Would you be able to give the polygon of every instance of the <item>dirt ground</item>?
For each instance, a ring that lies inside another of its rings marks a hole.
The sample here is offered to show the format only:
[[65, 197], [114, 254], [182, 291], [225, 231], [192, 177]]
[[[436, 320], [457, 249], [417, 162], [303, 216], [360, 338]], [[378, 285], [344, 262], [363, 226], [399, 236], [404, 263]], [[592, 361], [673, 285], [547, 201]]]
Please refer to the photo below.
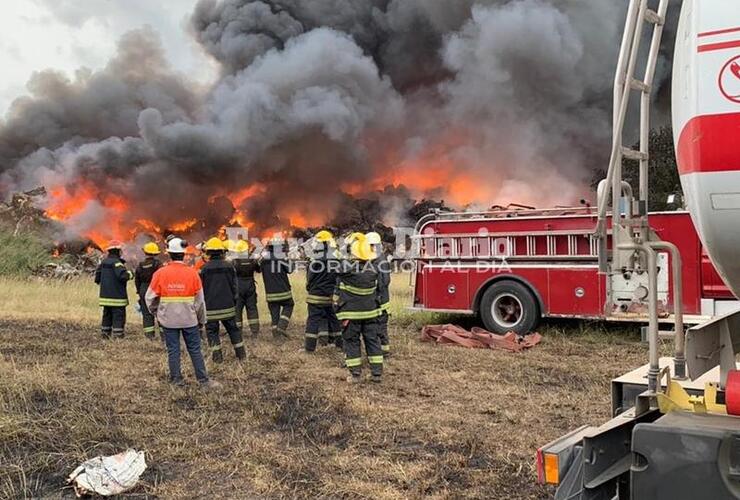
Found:
[[227, 362], [221, 367], [210, 366], [212, 376], [226, 385], [219, 393], [204, 393], [195, 385], [188, 359], [183, 362], [190, 386], [179, 390], [168, 386], [165, 353], [160, 343], [147, 341], [130, 325], [130, 335], [119, 341], [102, 341], [93, 322], [0, 320], [0, 498], [72, 497], [64, 478], [84, 459], [133, 447], [145, 451], [148, 465], [140, 486], [128, 498], [544, 498], [553, 492], [535, 485], [535, 448], [581, 424], [600, 422], [609, 416], [609, 379], [645, 361], [645, 349], [633, 333], [572, 324], [543, 326], [544, 342], [529, 353], [517, 354], [420, 344], [418, 324], [401, 316], [390, 325], [394, 354], [387, 364], [384, 384], [346, 385], [339, 352], [327, 347], [314, 355], [300, 354], [302, 323], [291, 327], [292, 340], [277, 346], [265, 336], [251, 345], [249, 362], [239, 365], [227, 347]]

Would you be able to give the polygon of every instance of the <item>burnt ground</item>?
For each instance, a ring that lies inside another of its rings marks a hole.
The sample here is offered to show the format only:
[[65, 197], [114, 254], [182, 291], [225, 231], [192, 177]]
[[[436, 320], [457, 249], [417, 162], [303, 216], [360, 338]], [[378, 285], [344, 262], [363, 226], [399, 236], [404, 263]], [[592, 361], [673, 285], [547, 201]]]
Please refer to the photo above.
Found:
[[131, 447], [146, 451], [148, 467], [139, 486], [126, 498], [349, 498], [544, 498], [553, 492], [535, 484], [534, 456], [537, 447], [581, 424], [599, 422], [609, 417], [609, 381], [613, 377], [644, 362], [646, 353], [635, 334], [574, 325], [551, 325], [543, 328], [544, 342], [533, 350], [522, 354], [434, 346], [418, 342], [418, 326], [391, 325], [394, 354], [386, 365], [386, 379], [382, 385], [347, 386], [340, 354], [329, 347], [312, 356], [300, 354], [300, 325], [292, 327], [293, 340], [278, 346], [264, 338], [251, 345], [249, 362], [239, 366], [227, 345], [225, 366], [214, 368], [211, 375], [226, 386], [217, 393], [204, 393], [196, 387], [187, 358], [182, 366], [191, 383], [186, 389], [170, 388], [166, 382], [166, 360], [163, 347], [134, 334], [121, 341], [104, 341], [97, 336], [95, 325], [54, 322], [29, 323], [0, 320], [0, 498], [74, 497], [64, 486], [65, 477], [81, 462], [98, 454], [112, 454]]

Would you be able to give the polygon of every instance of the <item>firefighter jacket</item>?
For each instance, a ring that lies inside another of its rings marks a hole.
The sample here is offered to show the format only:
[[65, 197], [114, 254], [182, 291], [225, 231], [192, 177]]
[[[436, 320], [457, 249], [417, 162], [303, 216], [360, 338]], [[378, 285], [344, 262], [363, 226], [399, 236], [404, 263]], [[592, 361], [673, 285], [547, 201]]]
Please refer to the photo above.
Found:
[[206, 324], [206, 311], [201, 279], [196, 271], [180, 261], [174, 261], [156, 271], [151, 284], [145, 295], [146, 304], [149, 310], [157, 319], [162, 327], [175, 329], [192, 327]]
[[216, 321], [234, 318], [236, 314], [237, 285], [235, 268], [232, 264], [221, 257], [214, 256], [201, 268], [200, 273], [206, 306], [206, 314], [208, 321]]
[[332, 305], [332, 299], [337, 283], [337, 273], [340, 263], [323, 252], [320, 256], [311, 260], [308, 265], [306, 289], [308, 294], [306, 300], [307, 304], [322, 305]]
[[133, 277], [131, 272], [126, 268], [124, 260], [116, 256], [108, 255], [97, 268], [95, 274], [95, 283], [100, 285], [99, 298], [99, 305], [103, 307], [125, 307], [128, 305], [127, 282]]
[[259, 267], [263, 277], [266, 298], [267, 302], [279, 302], [292, 300], [292, 291], [289, 278], [289, 274], [293, 272], [293, 264], [286, 258], [277, 256], [272, 252], [266, 252], [260, 262]]
[[139, 297], [144, 297], [151, 283], [154, 274], [162, 265], [160, 261], [155, 257], [148, 257], [138, 265], [135, 272], [135, 288]]
[[254, 274], [260, 272], [259, 264], [256, 259], [248, 258], [237, 258], [232, 261], [235, 269], [238, 282], [239, 285], [244, 284], [254, 285]]
[[357, 261], [343, 261], [338, 276], [336, 291], [338, 297], [337, 310], [337, 318], [341, 320], [365, 320], [379, 317], [382, 313], [378, 299], [378, 275], [377, 271], [371, 262]]
[[385, 255], [381, 255], [373, 262], [374, 266], [378, 273], [378, 300], [382, 311], [388, 312], [390, 305], [390, 293], [391, 271], [391, 266], [390, 262]]

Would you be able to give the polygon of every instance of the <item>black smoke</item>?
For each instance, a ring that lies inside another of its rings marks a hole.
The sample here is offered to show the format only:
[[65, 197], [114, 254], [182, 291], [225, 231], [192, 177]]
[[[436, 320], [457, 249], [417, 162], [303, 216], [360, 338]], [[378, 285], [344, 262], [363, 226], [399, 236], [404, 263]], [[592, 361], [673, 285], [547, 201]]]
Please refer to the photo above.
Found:
[[[267, 226], [284, 216], [285, 210], [326, 214], [328, 221], [347, 202], [339, 187], [364, 185], [408, 158], [414, 158], [456, 135], [446, 154], [459, 169], [490, 185], [496, 199], [474, 200], [482, 204], [517, 202], [545, 204], [573, 202], [583, 195], [592, 171], [606, 163], [611, 137], [611, 87], [626, 3], [609, 0], [373, 0], [360, 2], [340, 0], [199, 0], [190, 20], [190, 33], [222, 69], [218, 78], [205, 90], [168, 67], [158, 35], [147, 28], [127, 34], [120, 42], [117, 56], [100, 72], [81, 71], [73, 78], [48, 70], [33, 75], [28, 85], [29, 95], [17, 99], [0, 125], [0, 189], [4, 195], [41, 184], [73, 190], [82, 182], [133, 201], [129, 219], [148, 218], [164, 226], [179, 220], [205, 217], [210, 200], [259, 182], [266, 190], [236, 207]], [[81, 232], [105, 219], [106, 207], [101, 202], [74, 219], [73, 229]], [[671, 52], [666, 48], [658, 94], [664, 99]]]

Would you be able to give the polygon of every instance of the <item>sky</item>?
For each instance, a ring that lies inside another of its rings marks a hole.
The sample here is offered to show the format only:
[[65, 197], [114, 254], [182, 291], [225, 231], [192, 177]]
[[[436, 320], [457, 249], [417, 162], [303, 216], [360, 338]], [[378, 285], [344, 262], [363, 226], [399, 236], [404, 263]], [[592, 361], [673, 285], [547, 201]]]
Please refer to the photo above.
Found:
[[2, 0], [3, 10], [0, 22], [0, 117], [4, 116], [13, 100], [26, 93], [25, 86], [32, 72], [50, 68], [60, 70], [72, 75], [81, 67], [96, 69], [103, 67], [114, 53], [117, 39], [127, 31], [149, 25], [160, 33], [170, 62], [177, 69], [200, 81], [208, 81], [215, 73], [214, 67], [188, 35], [184, 25], [197, 0]]

